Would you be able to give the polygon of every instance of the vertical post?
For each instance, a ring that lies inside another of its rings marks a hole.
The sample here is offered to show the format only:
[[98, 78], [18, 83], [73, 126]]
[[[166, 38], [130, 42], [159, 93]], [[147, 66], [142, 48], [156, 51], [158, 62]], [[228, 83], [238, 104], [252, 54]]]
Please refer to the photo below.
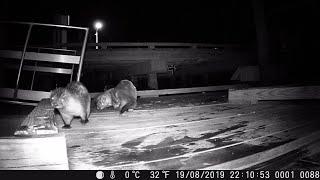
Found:
[[[68, 40], [67, 36], [68, 32], [67, 29], [62, 29], [61, 32], [61, 42], [59, 43], [66, 44], [67, 44], [67, 38]], [[61, 21], [60, 23], [64, 25], [68, 25], [69, 27], [70, 23], [70, 16], [68, 15], [61, 15], [60, 17]], [[63, 49], [67, 49], [67, 47], [62, 47]]]
[[70, 82], [72, 82], [74, 69], [74, 64], [72, 64], [72, 68], [70, 76]]
[[[99, 42], [98, 41], [98, 31], [97, 29], [95, 34], [96, 36], [96, 44]], [[97, 44], [96, 47], [96, 49], [98, 49], [98, 45]]]
[[269, 61], [269, 45], [267, 27], [265, 20], [264, 2], [262, 1], [252, 0], [253, 9], [254, 13], [254, 18], [256, 29], [256, 33], [258, 49], [258, 60], [260, 72], [260, 76], [263, 81], [265, 81], [267, 77], [266, 76], [266, 66], [268, 65]]
[[78, 71], [77, 76], [77, 80], [79, 83], [80, 79], [82, 68], [84, 56], [87, 42], [88, 34], [89, 29], [87, 27], [85, 30], [85, 35], [82, 48], [80, 59]]
[[18, 74], [17, 78], [16, 85], [14, 93], [14, 98], [17, 98], [17, 93], [19, 85], [20, 78], [23, 65], [24, 60], [27, 47], [31, 32], [33, 25], [34, 24], [30, 24], [29, 27], [26, 39], [24, 46], [24, 47], [21, 58]]

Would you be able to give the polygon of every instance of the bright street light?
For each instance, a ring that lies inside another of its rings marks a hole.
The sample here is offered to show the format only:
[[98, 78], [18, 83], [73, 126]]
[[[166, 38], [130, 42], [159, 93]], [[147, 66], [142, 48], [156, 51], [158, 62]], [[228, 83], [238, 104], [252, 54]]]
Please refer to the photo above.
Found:
[[96, 21], [94, 25], [96, 30], [98, 30], [102, 28], [103, 26], [103, 24], [101, 22], [97, 21], [97, 23]]

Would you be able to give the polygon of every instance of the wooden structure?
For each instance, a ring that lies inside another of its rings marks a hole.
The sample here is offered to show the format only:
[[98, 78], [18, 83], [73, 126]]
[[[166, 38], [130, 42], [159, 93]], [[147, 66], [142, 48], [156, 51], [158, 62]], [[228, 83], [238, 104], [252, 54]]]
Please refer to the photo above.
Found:
[[[254, 64], [255, 58], [253, 48], [247, 45], [231, 44], [212, 44], [190, 43], [149, 42], [140, 42], [136, 43], [130, 42], [105, 42], [103, 43], [88, 43], [88, 49], [85, 56], [86, 76], [84, 79], [92, 87], [96, 86], [91, 81], [98, 81], [104, 84], [113, 80], [118, 81], [129, 78], [133, 81], [138, 81], [145, 78], [148, 85], [148, 89], [161, 89], [189, 87], [195, 87], [188, 81], [192, 81], [189, 76], [203, 76], [203, 82], [202, 86], [216, 85], [217, 83], [207, 81], [213, 79], [222, 82], [216, 74], [229, 72], [230, 76], [224, 77], [228, 82], [231, 76], [238, 67], [250, 64]], [[181, 82], [181, 86], [174, 87], [161, 87], [160, 78], [169, 78], [174, 81], [178, 78]], [[72, 43], [62, 44], [71, 48], [79, 46], [79, 44]], [[202, 78], [198, 78], [194, 81], [198, 82], [202, 81]], [[99, 46], [99, 50], [95, 50], [95, 46]], [[173, 73], [170, 67], [175, 67]]]
[[67, 153], [65, 136], [62, 134], [55, 135], [44, 135], [32, 137], [0, 137], [0, 169], [3, 170], [67, 170], [69, 169]]
[[[33, 91], [34, 77], [36, 72], [43, 72], [63, 74], [70, 74], [70, 82], [72, 79], [76, 65], [78, 66], [78, 70], [76, 78], [76, 81], [79, 81], [82, 69], [82, 66], [85, 52], [88, 34], [88, 28], [77, 27], [71, 26], [62, 25], [46, 24], [37, 23], [15, 22], [0, 22], [6, 24], [16, 24], [28, 26], [28, 31], [26, 39], [22, 51], [10, 50], [0, 50], [0, 58], [11, 59], [11, 60], [18, 59], [20, 60], [18, 66], [8, 67], [11, 68], [18, 68], [18, 73], [14, 89], [10, 88], [0, 88], [0, 97], [9, 99], [10, 101], [25, 100], [38, 101], [44, 98], [48, 97], [46, 92], [42, 91]], [[71, 50], [62, 49], [44, 48], [38, 47], [36, 52], [29, 51], [29, 42], [31, 35], [31, 30], [36, 27], [41, 26], [55, 28], [72, 29], [85, 31], [85, 35], [83, 39], [82, 47], [80, 55], [74, 51], [70, 51], [74, 54], [72, 55], [62, 54]], [[20, 92], [19, 86], [21, 74], [23, 70], [33, 71], [32, 81], [30, 86], [30, 90], [21, 90]], [[61, 68], [39, 65], [42, 62], [47, 62], [61, 64], [68, 64], [72, 65], [71, 68]], [[33, 61], [35, 66], [24, 66], [25, 61]], [[51, 51], [51, 53], [45, 52], [40, 52], [44, 50]], [[61, 54], [57, 54], [58, 51]]]

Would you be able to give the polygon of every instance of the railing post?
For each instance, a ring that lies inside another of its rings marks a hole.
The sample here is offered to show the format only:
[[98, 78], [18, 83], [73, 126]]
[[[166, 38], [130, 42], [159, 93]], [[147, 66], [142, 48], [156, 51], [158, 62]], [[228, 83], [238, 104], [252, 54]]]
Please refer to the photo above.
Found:
[[83, 44], [80, 58], [79, 66], [77, 76], [77, 80], [79, 83], [80, 79], [81, 73], [83, 62], [85, 51], [87, 42], [88, 34], [89, 29], [87, 27], [85, 30], [85, 35]]
[[26, 39], [24, 46], [24, 47], [21, 58], [18, 74], [17, 78], [16, 85], [14, 93], [14, 98], [17, 98], [17, 93], [19, 85], [20, 78], [23, 65], [24, 60], [27, 47], [31, 32], [33, 25], [31, 24], [30, 23]]

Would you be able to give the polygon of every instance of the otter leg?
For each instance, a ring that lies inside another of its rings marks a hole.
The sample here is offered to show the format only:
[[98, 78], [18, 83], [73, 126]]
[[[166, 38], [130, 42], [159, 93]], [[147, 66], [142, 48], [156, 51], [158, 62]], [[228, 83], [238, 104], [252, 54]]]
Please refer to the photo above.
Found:
[[89, 122], [87, 113], [82, 113], [84, 114], [80, 115], [81, 121], [79, 121], [83, 124], [85, 124]]
[[71, 127], [71, 122], [73, 118], [73, 115], [63, 114], [65, 113], [60, 113], [65, 125], [61, 128], [68, 129], [72, 128]]
[[91, 100], [90, 96], [89, 98], [88, 96], [88, 102], [86, 108], [86, 113], [84, 117], [84, 121], [83, 118], [81, 118], [83, 121], [80, 121], [84, 123], [84, 124], [89, 122], [88, 117], [89, 119], [90, 114]]

